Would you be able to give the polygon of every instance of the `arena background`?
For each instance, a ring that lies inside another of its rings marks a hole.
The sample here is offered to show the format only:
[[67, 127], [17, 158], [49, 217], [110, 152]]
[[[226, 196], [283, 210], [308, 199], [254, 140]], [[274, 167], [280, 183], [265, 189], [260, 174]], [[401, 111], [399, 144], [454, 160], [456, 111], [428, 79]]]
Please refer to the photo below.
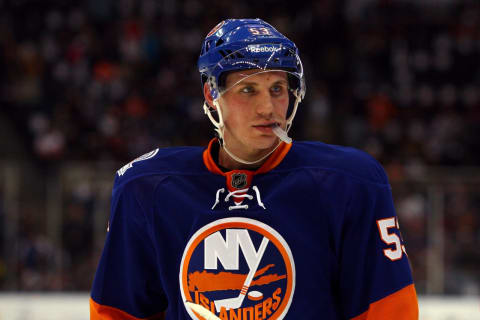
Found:
[[0, 319], [88, 319], [88, 294], [105, 236], [111, 188], [115, 171], [128, 161], [159, 146], [206, 145], [214, 132], [202, 109], [202, 95], [196, 61], [202, 39], [212, 27], [225, 18], [260, 17], [272, 24], [299, 45], [307, 76], [307, 95], [294, 122], [292, 134], [296, 140], [310, 139], [355, 147], [367, 151], [383, 164], [388, 173], [420, 300], [421, 319], [480, 319], [480, 142], [480, 2], [476, 0], [378, 0], [258, 1], [90, 0], [80, 1], [0, 0]]

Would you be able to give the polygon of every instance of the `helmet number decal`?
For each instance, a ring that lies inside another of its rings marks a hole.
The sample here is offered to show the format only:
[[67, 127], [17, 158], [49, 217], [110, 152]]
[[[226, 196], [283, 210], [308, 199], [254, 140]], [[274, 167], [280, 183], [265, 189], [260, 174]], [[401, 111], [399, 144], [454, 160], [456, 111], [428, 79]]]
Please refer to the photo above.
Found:
[[263, 27], [262, 28], [258, 28], [250, 27], [248, 30], [254, 35], [272, 35], [271, 31], [267, 28]]

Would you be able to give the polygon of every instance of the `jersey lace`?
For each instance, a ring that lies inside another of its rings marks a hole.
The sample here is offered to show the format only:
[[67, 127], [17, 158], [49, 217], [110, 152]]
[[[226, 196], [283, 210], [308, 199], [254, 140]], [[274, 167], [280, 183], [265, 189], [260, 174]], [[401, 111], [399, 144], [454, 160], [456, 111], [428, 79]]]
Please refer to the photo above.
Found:
[[[247, 193], [249, 188], [244, 189], [240, 189], [233, 191], [229, 192], [225, 197], [224, 201], [227, 202], [229, 201], [231, 197], [240, 198], [251, 200], [255, 197]], [[246, 209], [250, 208], [248, 204], [243, 204], [242, 205], [243, 201], [238, 203], [234, 201], [234, 205], [228, 207], [229, 211], [233, 210], [242, 209]], [[261, 200], [260, 192], [257, 186], [253, 186], [252, 188], [255, 192], [255, 194], [258, 205], [264, 209], [267, 209]], [[225, 193], [225, 188], [217, 189], [216, 195], [216, 199], [214, 204], [211, 209], [213, 210], [220, 201], [220, 194]]]

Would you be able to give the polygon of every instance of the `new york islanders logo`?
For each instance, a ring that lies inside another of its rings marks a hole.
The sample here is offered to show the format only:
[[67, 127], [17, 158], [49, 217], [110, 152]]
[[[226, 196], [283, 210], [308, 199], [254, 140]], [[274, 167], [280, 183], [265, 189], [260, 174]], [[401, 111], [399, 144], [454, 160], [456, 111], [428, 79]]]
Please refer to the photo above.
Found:
[[[295, 267], [293, 257], [288, 245], [281, 235], [271, 227], [257, 220], [236, 217], [217, 220], [203, 227], [192, 236], [185, 249], [182, 259], [179, 276], [181, 293], [184, 302], [190, 302], [201, 306], [223, 320], [232, 320], [283, 319], [287, 313], [293, 297], [295, 286]], [[206, 319], [185, 304], [186, 310], [193, 319], [201, 320]]]

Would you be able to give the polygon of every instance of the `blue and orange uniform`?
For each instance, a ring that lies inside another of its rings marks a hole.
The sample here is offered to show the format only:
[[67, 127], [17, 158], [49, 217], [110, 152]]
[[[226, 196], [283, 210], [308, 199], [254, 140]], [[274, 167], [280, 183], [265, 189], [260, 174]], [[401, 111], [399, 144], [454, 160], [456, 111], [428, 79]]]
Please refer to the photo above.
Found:
[[219, 143], [214, 138], [207, 148], [185, 147], [158, 149], [135, 160], [118, 171], [114, 182], [109, 228], [91, 293], [91, 319], [204, 319], [187, 305], [187, 301], [201, 306], [221, 319], [308, 319], [403, 320], [418, 319], [418, 303], [407, 256], [398, 226], [389, 183], [382, 167], [373, 158], [356, 149], [313, 142], [282, 143], [258, 170], [223, 170], [216, 164]]

